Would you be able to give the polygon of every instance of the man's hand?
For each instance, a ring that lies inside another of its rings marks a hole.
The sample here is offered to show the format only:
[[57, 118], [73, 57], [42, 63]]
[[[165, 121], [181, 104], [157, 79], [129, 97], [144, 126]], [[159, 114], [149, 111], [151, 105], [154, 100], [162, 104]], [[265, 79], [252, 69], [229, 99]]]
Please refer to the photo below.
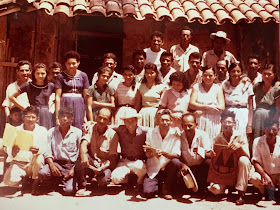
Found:
[[81, 164], [84, 168], [88, 168], [89, 166], [89, 162], [88, 158], [86, 154], [82, 155], [81, 156]]
[[247, 125], [246, 128], [246, 133], [248, 134], [252, 133], [252, 125]]
[[146, 149], [146, 157], [148, 158], [152, 158], [154, 155], [151, 149]]
[[205, 157], [210, 158], [217, 156], [216, 155], [216, 154], [213, 150], [209, 150], [211, 151], [208, 151], [205, 153]]
[[274, 186], [274, 185], [270, 177], [266, 172], [262, 178], [263, 179], [263, 183], [266, 187], [266, 185], [270, 185]]
[[15, 144], [12, 148], [12, 156], [15, 157], [19, 151], [20, 150], [18, 146], [16, 145]]
[[196, 115], [194, 116], [198, 118], [199, 117], [203, 114], [203, 111], [199, 110], [196, 111], [192, 114]]
[[236, 151], [237, 149], [241, 148], [241, 144], [236, 142], [234, 143], [232, 143], [229, 145], [229, 149], [233, 150], [231, 151]]
[[189, 168], [186, 164], [182, 163], [181, 164], [181, 170], [183, 173], [187, 172]]
[[30, 147], [29, 152], [30, 150], [33, 154], [37, 154], [39, 152], [39, 148], [37, 147], [32, 147], [34, 146]]
[[69, 172], [65, 177], [66, 181], [67, 180], [71, 178], [74, 177], [74, 167], [72, 167], [72, 168]]
[[54, 165], [50, 166], [51, 174], [54, 176], [58, 177], [62, 176], [62, 175], [59, 169], [53, 164]]

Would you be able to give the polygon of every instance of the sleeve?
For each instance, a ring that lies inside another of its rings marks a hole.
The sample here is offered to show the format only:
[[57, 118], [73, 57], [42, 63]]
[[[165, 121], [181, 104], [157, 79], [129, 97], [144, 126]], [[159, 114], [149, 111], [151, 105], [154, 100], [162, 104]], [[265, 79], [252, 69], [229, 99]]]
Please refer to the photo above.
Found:
[[261, 165], [263, 165], [263, 161], [262, 160], [260, 148], [258, 144], [259, 144], [259, 139], [261, 138], [256, 138], [253, 143], [252, 154], [253, 154], [252, 161], [256, 161], [257, 162]]
[[202, 57], [201, 66], [204, 67], [207, 63], [206, 62], [207, 52], [204, 52]]
[[55, 89], [62, 89], [63, 83], [63, 76], [60, 72], [60, 74], [58, 74], [55, 85]]
[[110, 148], [109, 155], [114, 155], [118, 153], [117, 150], [118, 149], [119, 137], [117, 133], [115, 133], [112, 139], [110, 144]]
[[87, 93], [86, 95], [91, 96], [93, 96], [94, 86], [92, 85], [88, 88]]
[[[38, 142], [40, 143], [38, 145], [39, 149], [39, 153], [41, 154], [45, 154], [48, 148], [48, 132], [46, 128], [41, 126], [40, 127], [40, 138]], [[52, 128], [51, 130], [53, 130]], [[51, 153], [52, 155], [52, 152]]]
[[159, 105], [165, 107], [167, 107], [168, 101], [168, 93], [171, 91], [168, 90], [163, 93], [161, 98], [160, 101]]
[[83, 89], [88, 89], [89, 87], [89, 80], [87, 74], [83, 72]]
[[21, 87], [20, 85], [19, 92], [22, 93], [27, 92], [28, 88], [30, 84], [31, 83], [28, 82], [24, 83]]
[[113, 87], [109, 86], [108, 89], [110, 96], [114, 96], [115, 95], [115, 91]]
[[280, 87], [277, 87], [276, 89], [275, 87], [274, 98], [275, 99], [279, 98], [280, 94]]
[[179, 137], [175, 137], [176, 139], [173, 146], [171, 153], [174, 154], [179, 154], [177, 155], [181, 156], [181, 142]]
[[254, 95], [253, 86], [252, 84], [248, 82], [249, 83], [248, 86], [248, 96], [253, 96]]
[[52, 158], [52, 159], [54, 158], [52, 152], [52, 147], [51, 142], [52, 138], [54, 135], [54, 129], [50, 129], [47, 133], [47, 137], [46, 148], [45, 153], [44, 151], [43, 155], [45, 159], [48, 158]]
[[93, 130], [94, 125], [93, 127], [92, 125], [89, 129], [89, 132], [85, 134], [81, 137], [81, 142], [85, 140], [86, 141], [89, 143], [90, 143]]
[[54, 93], [55, 91], [54, 83], [50, 82], [49, 85], [50, 90], [50, 94]]
[[202, 146], [203, 148], [206, 152], [211, 150], [213, 146], [211, 141], [210, 140], [208, 133], [205, 132], [203, 136], [202, 134]]

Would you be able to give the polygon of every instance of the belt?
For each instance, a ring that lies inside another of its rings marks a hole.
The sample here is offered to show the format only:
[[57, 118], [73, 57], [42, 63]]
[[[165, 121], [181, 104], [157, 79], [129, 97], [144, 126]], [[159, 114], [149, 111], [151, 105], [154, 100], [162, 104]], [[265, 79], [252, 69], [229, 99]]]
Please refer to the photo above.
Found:
[[247, 106], [245, 105], [227, 105], [224, 107], [229, 108], [247, 108]]
[[73, 164], [75, 163], [70, 160], [55, 160], [53, 161], [61, 165], [68, 164]]
[[62, 97], [82, 97], [82, 94], [78, 93], [64, 93], [63, 92]]

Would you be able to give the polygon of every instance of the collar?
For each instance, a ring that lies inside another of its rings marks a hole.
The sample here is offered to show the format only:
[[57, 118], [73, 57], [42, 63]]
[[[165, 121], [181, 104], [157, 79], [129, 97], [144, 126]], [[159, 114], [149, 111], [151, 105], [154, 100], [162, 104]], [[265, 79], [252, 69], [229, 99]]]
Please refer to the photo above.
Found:
[[[74, 127], [70, 125], [70, 127], [66, 135], [64, 136], [66, 137], [70, 135], [72, 133], [74, 133]], [[59, 127], [60, 126], [56, 126], [55, 128], [55, 132], [57, 132], [61, 133]]]
[[[212, 49], [208, 52], [212, 55], [216, 55], [214, 56], [219, 57], [214, 53], [214, 49]], [[226, 53], [226, 52], [224, 49], [223, 52], [220, 57], [220, 58], [225, 57]]]
[[180, 94], [179, 92], [175, 91], [173, 87], [169, 88], [171, 89], [172, 94], [176, 96], [177, 98], [182, 97], [186, 94], [186, 91], [183, 90]]

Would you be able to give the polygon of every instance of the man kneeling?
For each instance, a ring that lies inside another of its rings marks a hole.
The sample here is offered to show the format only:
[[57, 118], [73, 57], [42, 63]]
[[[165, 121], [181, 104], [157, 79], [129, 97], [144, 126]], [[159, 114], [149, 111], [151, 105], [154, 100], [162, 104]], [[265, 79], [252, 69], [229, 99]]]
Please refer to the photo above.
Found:
[[44, 154], [46, 164], [39, 172], [39, 179], [52, 181], [53, 187], [58, 187], [58, 183], [62, 181], [63, 187], [63, 191], [65, 195], [72, 195], [74, 191], [73, 186], [73, 182], [74, 168], [79, 152], [79, 147], [82, 134], [81, 130], [75, 127], [71, 126], [72, 120], [73, 122], [74, 113], [72, 109], [67, 107], [64, 107], [59, 110], [58, 118], [59, 120], [59, 126], [54, 127], [49, 130], [47, 135], [48, 141], [47, 150]]

